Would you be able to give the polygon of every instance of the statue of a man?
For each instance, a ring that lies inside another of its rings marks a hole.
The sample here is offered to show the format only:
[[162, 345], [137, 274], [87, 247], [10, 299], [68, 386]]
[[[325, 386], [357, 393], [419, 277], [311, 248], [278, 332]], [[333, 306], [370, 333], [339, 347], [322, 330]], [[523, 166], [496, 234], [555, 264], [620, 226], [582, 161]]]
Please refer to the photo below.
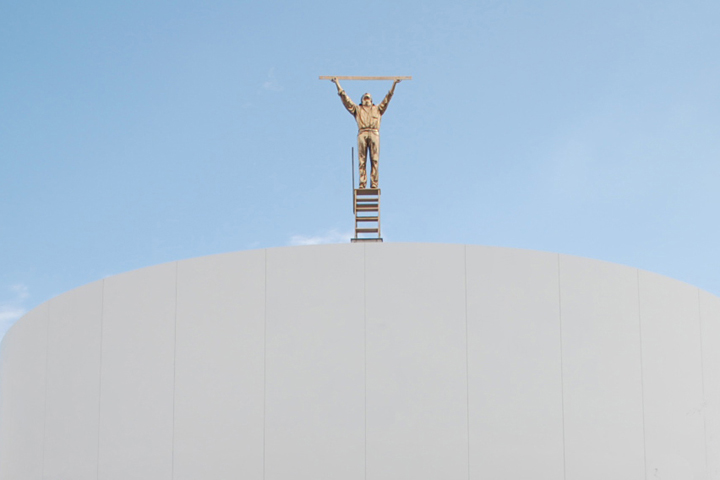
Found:
[[396, 86], [402, 80], [396, 79], [387, 95], [379, 105], [373, 104], [371, 94], [365, 93], [362, 97], [360, 106], [355, 104], [341, 87], [337, 78], [330, 80], [335, 84], [342, 101], [347, 110], [355, 117], [358, 127], [358, 152], [360, 181], [359, 188], [364, 189], [367, 183], [366, 163], [368, 150], [370, 152], [371, 170], [371, 188], [378, 188], [378, 165], [380, 140], [379, 132], [381, 117], [385, 112]]

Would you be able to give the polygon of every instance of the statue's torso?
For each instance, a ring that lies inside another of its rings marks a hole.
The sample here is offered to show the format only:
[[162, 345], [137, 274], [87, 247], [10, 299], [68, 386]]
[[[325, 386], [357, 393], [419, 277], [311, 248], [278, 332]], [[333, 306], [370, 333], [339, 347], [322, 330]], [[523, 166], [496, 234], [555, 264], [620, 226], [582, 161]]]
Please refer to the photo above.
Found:
[[355, 116], [359, 130], [370, 129], [379, 130], [381, 121], [381, 114], [377, 105], [366, 106], [362, 105], [357, 105]]

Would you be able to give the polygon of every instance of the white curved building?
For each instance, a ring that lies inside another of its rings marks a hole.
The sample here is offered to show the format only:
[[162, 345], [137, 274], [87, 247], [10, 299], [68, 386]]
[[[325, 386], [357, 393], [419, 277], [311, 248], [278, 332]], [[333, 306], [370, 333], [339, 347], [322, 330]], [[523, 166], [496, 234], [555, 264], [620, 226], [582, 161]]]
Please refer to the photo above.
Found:
[[217, 255], [155, 266], [107, 278], [56, 297], [25, 315], [7, 334], [2, 344], [0, 370], [0, 480], [95, 480], [439, 480], [530, 479], [535, 480], [720, 479], [720, 299], [687, 284], [633, 268], [565, 255], [481, 246], [383, 243], [280, 248]]

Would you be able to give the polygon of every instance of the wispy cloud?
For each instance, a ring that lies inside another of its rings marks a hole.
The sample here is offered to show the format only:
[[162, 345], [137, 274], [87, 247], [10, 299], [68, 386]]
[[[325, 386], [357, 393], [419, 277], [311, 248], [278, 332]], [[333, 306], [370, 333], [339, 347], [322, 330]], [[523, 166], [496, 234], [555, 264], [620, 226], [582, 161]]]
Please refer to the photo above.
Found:
[[278, 92], [284, 90], [275, 76], [275, 69], [271, 68], [268, 73], [267, 78], [262, 85], [263, 90]]
[[25, 301], [30, 297], [29, 290], [27, 286], [23, 284], [15, 284], [6, 289], [7, 294], [4, 299], [0, 300], [0, 339], [4, 336], [8, 329], [21, 317], [27, 312], [25, 305]]
[[19, 318], [26, 313], [26, 309], [20, 307], [16, 307], [5, 305], [0, 304], [0, 325], [7, 323], [8, 328]]
[[322, 234], [312, 236], [298, 235], [293, 235], [289, 241], [289, 245], [297, 246], [304, 245], [317, 245], [321, 244], [344, 243], [349, 242], [352, 236], [352, 232], [340, 232], [334, 229], [331, 229]]

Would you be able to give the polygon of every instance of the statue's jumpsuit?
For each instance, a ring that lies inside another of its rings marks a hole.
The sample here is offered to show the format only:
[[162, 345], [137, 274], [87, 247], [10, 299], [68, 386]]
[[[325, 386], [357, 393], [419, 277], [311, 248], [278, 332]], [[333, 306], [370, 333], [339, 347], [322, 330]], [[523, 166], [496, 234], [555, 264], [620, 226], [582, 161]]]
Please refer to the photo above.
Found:
[[394, 92], [390, 91], [379, 105], [364, 106], [363, 104], [357, 105], [351, 100], [344, 90], [341, 89], [338, 93], [344, 105], [351, 114], [355, 117], [358, 127], [358, 151], [360, 182], [359, 188], [365, 188], [367, 181], [366, 167], [367, 151], [370, 150], [371, 170], [371, 188], [378, 188], [378, 182], [379, 137], [379, 130], [382, 117]]

